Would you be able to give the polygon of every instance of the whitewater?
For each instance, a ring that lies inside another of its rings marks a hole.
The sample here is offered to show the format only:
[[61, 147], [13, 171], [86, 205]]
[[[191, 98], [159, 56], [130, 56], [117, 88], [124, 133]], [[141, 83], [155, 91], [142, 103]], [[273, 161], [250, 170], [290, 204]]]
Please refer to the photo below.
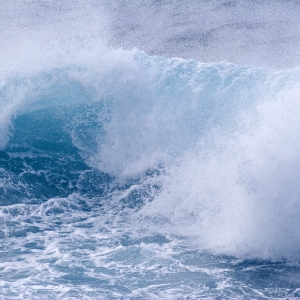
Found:
[[223, 1], [176, 1], [112, 1], [0, 0], [0, 287], [0, 299], [300, 299], [300, 20], [300, 4], [296, 1]]

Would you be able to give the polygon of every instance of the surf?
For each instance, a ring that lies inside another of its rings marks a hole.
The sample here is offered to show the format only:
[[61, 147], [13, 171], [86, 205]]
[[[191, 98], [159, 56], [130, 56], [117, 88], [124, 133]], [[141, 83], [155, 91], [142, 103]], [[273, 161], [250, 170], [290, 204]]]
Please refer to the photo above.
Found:
[[[296, 53], [291, 54], [297, 42], [285, 43], [291, 25], [298, 28], [297, 3], [251, 3], [244, 6], [233, 1], [187, 2], [185, 6], [178, 2], [120, 3], [92, 2], [14, 2], [3, 4], [0, 38], [8, 42], [0, 45], [1, 60], [0, 83], [0, 262], [2, 270], [1, 295], [10, 299], [20, 297], [88, 298], [140, 298], [229, 297], [266, 298], [298, 297], [299, 226], [299, 188], [300, 162], [298, 153], [300, 136], [299, 113], [300, 71]], [[162, 19], [169, 24], [165, 31], [158, 31]], [[267, 55], [269, 46], [283, 55]], [[263, 35], [266, 39], [264, 43], [256, 43]], [[210, 20], [203, 18], [208, 14], [214, 17]], [[230, 40], [236, 41], [234, 52]], [[265, 17], [270, 10], [273, 16]]]

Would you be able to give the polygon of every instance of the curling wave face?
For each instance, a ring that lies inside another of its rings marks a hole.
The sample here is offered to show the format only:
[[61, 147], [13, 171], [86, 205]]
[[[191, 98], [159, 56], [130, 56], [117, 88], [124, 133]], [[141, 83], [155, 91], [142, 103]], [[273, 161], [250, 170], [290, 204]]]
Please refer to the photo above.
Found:
[[[299, 70], [275, 71], [260, 68], [242, 67], [227, 63], [204, 64], [193, 60], [171, 59], [160, 57], [151, 57], [140, 51], [111, 51], [94, 64], [71, 65], [46, 71], [42, 70], [28, 77], [21, 74], [11, 74], [2, 78], [1, 129], [2, 152], [3, 204], [19, 203], [57, 196], [65, 196], [81, 191], [78, 181], [86, 170], [97, 170], [122, 184], [138, 180], [139, 184], [153, 180], [160, 187], [149, 203], [144, 205], [137, 219], [161, 219], [169, 225], [163, 227], [168, 233], [180, 233], [191, 232], [197, 236], [202, 247], [215, 251], [241, 257], [280, 258], [297, 258], [299, 245], [297, 216], [300, 208], [298, 202], [299, 157], [297, 149], [300, 131], [297, 119], [299, 109], [298, 100]], [[159, 170], [159, 176], [148, 178], [155, 170]], [[92, 197], [99, 196], [97, 187]]]

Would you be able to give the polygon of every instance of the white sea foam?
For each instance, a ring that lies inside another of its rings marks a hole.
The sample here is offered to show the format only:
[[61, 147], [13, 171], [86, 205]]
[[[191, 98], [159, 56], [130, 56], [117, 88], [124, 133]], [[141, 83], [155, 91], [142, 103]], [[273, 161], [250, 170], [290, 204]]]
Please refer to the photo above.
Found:
[[257, 107], [259, 119], [258, 124], [245, 132], [238, 132], [233, 136], [216, 136], [215, 149], [204, 149], [201, 142], [200, 149], [196, 147], [184, 154], [176, 166], [171, 167], [163, 185], [165, 190], [153, 201], [143, 208], [145, 215], [160, 216], [169, 220], [170, 226], [169, 231], [198, 236], [198, 242], [214, 251], [242, 257], [252, 257], [278, 259], [282, 258], [299, 259], [299, 229], [300, 224], [297, 217], [299, 213], [299, 177], [300, 173], [299, 146], [300, 129], [298, 120], [299, 110], [299, 84], [291, 90], [279, 94], [277, 98], [261, 104]]

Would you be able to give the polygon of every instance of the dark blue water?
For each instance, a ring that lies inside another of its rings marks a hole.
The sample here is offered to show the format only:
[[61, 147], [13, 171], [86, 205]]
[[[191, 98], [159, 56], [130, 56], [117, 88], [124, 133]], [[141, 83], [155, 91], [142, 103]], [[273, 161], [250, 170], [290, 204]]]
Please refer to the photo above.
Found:
[[105, 2], [14, 1], [2, 4], [1, 46], [0, 106], [0, 299], [300, 299], [300, 203], [299, 199], [300, 159], [299, 85], [300, 73], [298, 66], [298, 4], [291, 1], [259, 2], [216, 1], [194, 2]]

